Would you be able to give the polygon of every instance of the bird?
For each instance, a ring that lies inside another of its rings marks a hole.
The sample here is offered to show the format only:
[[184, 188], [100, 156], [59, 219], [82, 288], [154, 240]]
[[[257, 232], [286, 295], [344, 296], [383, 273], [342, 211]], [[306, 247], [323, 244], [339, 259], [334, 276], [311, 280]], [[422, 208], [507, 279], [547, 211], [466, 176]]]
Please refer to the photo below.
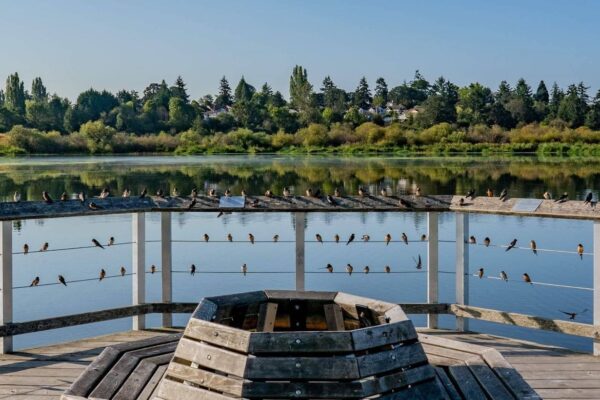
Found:
[[364, 242], [368, 242], [370, 240], [370, 236], [368, 234], [364, 234], [361, 238]]
[[26, 242], [23, 246], [23, 253], [24, 255], [28, 254], [29, 250], [29, 246]]
[[477, 242], [475, 237], [474, 236], [470, 236], [469, 241], [470, 244], [476, 244]]
[[101, 269], [99, 276], [99, 281], [102, 281], [106, 276], [106, 271], [103, 269]]
[[104, 247], [99, 241], [94, 238], [91, 240], [94, 245], [94, 246], [98, 247], [102, 249], [104, 249]]
[[279, 238], [279, 235], [277, 234], [276, 233], [273, 237], [273, 242], [276, 242], [274, 243], [278, 242]]
[[505, 252], [507, 252], [516, 246], [517, 242], [517, 240], [516, 238], [512, 240], [509, 244], [505, 250]]
[[268, 189], [268, 191], [267, 189], [264, 195], [266, 196], [264, 197], [271, 198], [273, 196], [272, 191]]
[[548, 200], [552, 199], [552, 196], [550, 192], [546, 191], [543, 194], [543, 198], [546, 200]]
[[478, 273], [479, 280], [480, 279], [482, 279], [484, 275], [484, 268], [479, 268]]
[[156, 196], [161, 198], [164, 197], [164, 194], [163, 190], [159, 188], [156, 192]]
[[386, 197], [387, 197], [387, 195], [388, 193], [386, 188], [381, 188], [380, 192], [381, 196]]
[[241, 268], [241, 270], [244, 276], [246, 276], [247, 272], [248, 268], [247, 270], [247, 265], [244, 263]]
[[400, 198], [399, 201], [400, 205], [401, 205], [406, 208], [411, 208], [412, 206], [412, 204], [408, 201], [402, 198]]
[[227, 239], [230, 243], [231, 242], [233, 241], [233, 237], [231, 233], [228, 233], [227, 235]]
[[506, 272], [505, 271], [501, 271], [500, 274], [500, 278], [504, 281], [508, 282], [508, 276]]
[[524, 273], [522, 276], [524, 282], [531, 284], [533, 284], [533, 283], [530, 277], [527, 273]]
[[197, 199], [195, 197], [193, 197], [188, 205], [187, 209], [191, 209], [196, 205]]
[[62, 285], [67, 286], [66, 280], [65, 279], [63, 275], [58, 275], [58, 279], [59, 283], [64, 284]]
[[54, 203], [51, 197], [46, 190], [42, 192], [42, 197], [44, 201], [48, 204]]
[[313, 192], [311, 188], [307, 188], [305, 192], [306, 196], [307, 197], [311, 197], [313, 196]]
[[353, 242], [355, 238], [355, 234], [353, 233], [352, 233], [349, 238], [346, 244], [347, 245], [348, 245], [352, 242]]
[[416, 269], [422, 269], [422, 260], [420, 255], [418, 255], [418, 259], [416, 259], [413, 257], [414, 262], [415, 260], [416, 266], [415, 264]]
[[229, 188], [225, 190], [224, 194], [226, 197], [230, 197], [231, 195], [231, 191]]
[[21, 201], [21, 194], [19, 192], [15, 191], [13, 196], [13, 200], [16, 204], [17, 203]]
[[248, 235], [249, 241], [252, 243], [250, 244], [254, 244], [255, 240], [254, 235], [251, 233], [249, 233]]
[[370, 268], [368, 265], [364, 267], [363, 270], [364, 273], [367, 274], [370, 272]]
[[47, 242], [45, 242], [41, 248], [40, 251], [47, 251], [49, 247], [49, 243]]
[[173, 187], [172, 191], [171, 193], [172, 197], [179, 197], [179, 193], [177, 187]]
[[209, 235], [205, 233], [203, 236], [204, 241], [207, 242], [209, 241]]
[[350, 275], [351, 275], [353, 271], [353, 267], [352, 265], [348, 263], [346, 267], [346, 272]]
[[461, 197], [459, 200], [459, 206], [461, 206], [461, 207], [465, 205], [465, 199]]
[[418, 185], [415, 189], [415, 193], [414, 193], [416, 197], [420, 197], [422, 194], [421, 188]]
[[334, 270], [332, 265], [328, 263], [326, 267], [326, 268], [329, 273], [333, 273], [333, 269]]
[[140, 194], [139, 197], [141, 199], [146, 197], [147, 193], [147, 188], [144, 188]]
[[568, 201], [568, 192], [564, 192], [558, 199], [554, 200], [555, 203], [564, 203]]
[[485, 237], [483, 242], [485, 246], [485, 247], [489, 247], [489, 246], [491, 243], [491, 241], [489, 237]]
[[389, 265], [386, 265], [384, 268], [385, 273], [390, 273], [391, 271], [391, 269]]
[[39, 276], [36, 276], [33, 280], [30, 285], [30, 287], [34, 287], [39, 285], [40, 280]]
[[580, 257], [581, 261], [583, 258], [584, 251], [584, 247], [581, 243], [577, 245], [577, 252]]
[[467, 193], [465, 197], [468, 198], [474, 199], [475, 197], [475, 189], [470, 189]]
[[108, 243], [106, 244], [109, 246], [110, 246], [114, 245], [115, 241], [114, 237], [111, 236], [109, 239]]
[[508, 197], [508, 191], [505, 187], [501, 192], [499, 198], [502, 201], [506, 201]]
[[91, 202], [88, 204], [88, 208], [92, 210], [97, 210], [102, 209], [102, 207], [93, 202]]
[[584, 203], [584, 204], [588, 204], [592, 202], [593, 197], [593, 193], [591, 192], [589, 192], [586, 197]]
[[569, 320], [575, 320], [575, 317], [579, 314], [584, 313], [588, 311], [587, 307], [586, 309], [583, 310], [579, 312], [568, 312], [560, 310], [559, 311], [564, 314], [568, 316], [569, 316]]
[[131, 191], [127, 188], [125, 188], [122, 193], [122, 197], [125, 198], [126, 198], [130, 197], [131, 193]]
[[534, 255], [537, 255], [537, 245], [535, 241], [536, 240], [531, 240], [530, 243], [530, 247]]
[[102, 199], [106, 198], [110, 196], [110, 192], [108, 188], [103, 188], [99, 196]]
[[191, 264], [190, 270], [190, 274], [193, 276], [194, 276], [196, 271], [196, 267], [195, 264]]
[[323, 241], [321, 235], [317, 233], [315, 236], [317, 241], [318, 242], [322, 244], [323, 244]]
[[421, 237], [421, 241], [427, 241], [427, 236], [426, 234], [422, 234]]
[[190, 195], [191, 198], [193, 199], [197, 198], [198, 193], [196, 188], [194, 188], [196, 187], [192, 188]]
[[493, 197], [494, 193], [492, 189], [490, 188], [488, 188], [486, 193], [487, 195], [487, 197]]
[[408, 236], [403, 232], [401, 236], [402, 241], [407, 245], [408, 245]]
[[212, 188], [210, 190], [209, 188], [208, 195], [210, 197], [215, 197], [217, 196], [216, 189]]
[[288, 187], [284, 187], [283, 190], [283, 196], [285, 197], [289, 197], [291, 196], [291, 192], [289, 188]]
[[121, 266], [120, 268], [120, 272], [121, 276], [125, 276], [126, 272], [126, 270], [124, 266]]
[[358, 195], [362, 197], [365, 197], [363, 196], [368, 195], [368, 191], [361, 186], [359, 186], [358, 191]]
[[337, 204], [337, 203], [333, 196], [332, 196], [328, 194], [326, 197], [326, 199], [327, 203], [333, 206], [336, 206]]
[[387, 233], [385, 236], [385, 240], [386, 246], [389, 245], [389, 244], [392, 239], [392, 238], [391, 234]]
[[337, 197], [341, 197], [341, 193], [338, 188], [335, 188], [334, 191], [334, 196]]
[[156, 266], [153, 264], [152, 263], [150, 271], [152, 275], [153, 274], [156, 272]]
[[65, 202], [63, 201], [67, 201], [69, 198], [68, 194], [65, 192], [63, 192], [60, 197], [60, 201]]
[[335, 234], [334, 237], [334, 241], [337, 243], [339, 243], [340, 239], [340, 236], [337, 234]]

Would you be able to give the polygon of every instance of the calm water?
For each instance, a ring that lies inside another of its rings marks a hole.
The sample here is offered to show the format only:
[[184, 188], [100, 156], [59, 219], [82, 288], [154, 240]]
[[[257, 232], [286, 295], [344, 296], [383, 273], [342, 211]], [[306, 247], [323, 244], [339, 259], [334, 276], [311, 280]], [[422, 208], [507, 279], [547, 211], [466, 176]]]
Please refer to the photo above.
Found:
[[[591, 160], [547, 160], [532, 158], [490, 159], [476, 158], [347, 158], [256, 156], [219, 156], [211, 157], [187, 157], [25, 158], [0, 160], [0, 191], [8, 201], [16, 190], [29, 199], [38, 199], [44, 189], [57, 198], [62, 192], [75, 193], [82, 190], [95, 195], [105, 186], [118, 193], [128, 186], [135, 193], [144, 188], [169, 190], [174, 186], [187, 195], [192, 187], [240, 190], [262, 194], [268, 187], [278, 193], [286, 185], [301, 194], [308, 187], [330, 193], [336, 186], [352, 194], [359, 185], [390, 187], [399, 194], [419, 185], [428, 194], [462, 193], [474, 186], [481, 194], [489, 187], [498, 190], [507, 186], [512, 196], [540, 196], [546, 189], [556, 194], [565, 191], [580, 199], [590, 190], [600, 187], [600, 161]], [[414, 259], [421, 255], [426, 266], [426, 243], [417, 240], [427, 230], [425, 213], [383, 213], [329, 214], [308, 214], [306, 233], [309, 242], [306, 249], [307, 289], [340, 290], [397, 302], [421, 302], [426, 300], [425, 272], [415, 270]], [[203, 296], [267, 288], [294, 288], [293, 216], [285, 213], [233, 214], [218, 218], [213, 214], [173, 214], [174, 262], [174, 301], [197, 301]], [[497, 247], [471, 246], [471, 273], [483, 266], [486, 275], [496, 276], [504, 269], [512, 281], [508, 283], [493, 279], [470, 278], [470, 304], [555, 318], [567, 318], [560, 311], [591, 310], [592, 256], [540, 251], [537, 257], [528, 250], [505, 251]], [[68, 281], [96, 277], [102, 267], [111, 275], [118, 273], [121, 264], [131, 271], [131, 246], [121, 245], [108, 248], [48, 252], [14, 256], [15, 320], [20, 321], [128, 305], [131, 300], [130, 277], [30, 288], [26, 286], [38, 275], [43, 283], [55, 282], [58, 274], [64, 275]], [[488, 235], [494, 244], [505, 244], [516, 237], [524, 247], [534, 238], [539, 248], [572, 251], [579, 242], [591, 253], [592, 223], [584, 221], [472, 215], [471, 232], [480, 241]], [[17, 253], [26, 242], [35, 251], [47, 240], [51, 249], [87, 246], [93, 237], [105, 242], [113, 235], [117, 243], [131, 241], [130, 215], [109, 216], [20, 221], [15, 223], [14, 246]], [[15, 347], [24, 347], [128, 329], [131, 321], [127, 319], [20, 336], [15, 339]], [[449, 241], [440, 244], [441, 302], [454, 302], [454, 215], [449, 213], [440, 215], [440, 238]], [[472, 321], [472, 329], [589, 350], [590, 340]], [[147, 265], [160, 265], [159, 227], [158, 214], [149, 214], [147, 222]], [[349, 245], [311, 242], [317, 232], [330, 241], [335, 233], [346, 239], [350, 233], [370, 234], [372, 242]], [[147, 275], [147, 301], [160, 301], [160, 274]], [[322, 273], [327, 262], [342, 272], [347, 262], [355, 266], [354, 275]], [[579, 287], [568, 288], [520, 283], [521, 273], [528, 272], [534, 281]], [[414, 243], [379, 243], [388, 231], [397, 240], [404, 231]], [[592, 312], [583, 312], [576, 320], [591, 324]], [[253, 273], [243, 277], [238, 271], [245, 262]], [[251, 231], [259, 242], [253, 246], [244, 240]], [[242, 243], [223, 242], [229, 232]], [[193, 262], [199, 270], [193, 278], [187, 272]], [[442, 326], [452, 327], [453, 318], [442, 317]], [[158, 325], [160, 316], [148, 316], [150, 324]], [[175, 316], [175, 323], [185, 325], [186, 316]], [[368, 264], [373, 272], [366, 276], [360, 271]], [[394, 274], [378, 273], [389, 264]], [[200, 242], [204, 233], [210, 234], [210, 243]], [[422, 326], [425, 317], [415, 316], [415, 323]], [[280, 243], [271, 243], [272, 235], [279, 234]]]

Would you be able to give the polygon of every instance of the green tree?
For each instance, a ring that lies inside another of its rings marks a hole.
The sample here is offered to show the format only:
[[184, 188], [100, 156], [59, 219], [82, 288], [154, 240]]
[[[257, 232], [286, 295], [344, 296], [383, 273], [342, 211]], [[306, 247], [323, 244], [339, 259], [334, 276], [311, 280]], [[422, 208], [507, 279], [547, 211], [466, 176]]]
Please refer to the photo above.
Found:
[[81, 125], [79, 132], [86, 138], [88, 148], [92, 153], [107, 152], [112, 151], [112, 140], [116, 132], [114, 128], [107, 126], [101, 121], [90, 121]]
[[189, 129], [193, 120], [194, 116], [193, 110], [191, 106], [185, 102], [185, 100], [178, 96], [174, 96], [169, 101], [169, 126], [176, 131], [183, 131]]
[[534, 96], [534, 100], [541, 103], [548, 104], [549, 102], [549, 93], [544, 81], [542, 80], [541, 80], [537, 88], [536, 92]]
[[388, 85], [383, 77], [379, 77], [376, 81], [376, 85], [374, 94], [373, 103], [376, 107], [384, 107], [388, 102]]
[[587, 100], [588, 102], [587, 89], [581, 82], [579, 85], [569, 85], [566, 94], [560, 103], [557, 115], [558, 118], [568, 123], [571, 128], [575, 128], [583, 125], [588, 109]]
[[307, 71], [302, 66], [296, 65], [293, 70], [290, 79], [290, 99], [291, 107], [297, 110], [299, 114], [299, 119], [303, 125], [318, 121], [321, 117], [316, 105], [316, 99], [313, 93], [313, 87], [308, 80]]
[[189, 97], [187, 93], [186, 86], [181, 76], [178, 76], [173, 87], [170, 88], [171, 96], [174, 96], [179, 98], [183, 100], [185, 104], [189, 103]]
[[230, 107], [233, 103], [232, 95], [230, 86], [225, 76], [223, 76], [220, 81], [219, 90], [219, 95], [215, 98], [214, 105], [215, 109], [223, 109], [227, 107]]
[[324, 116], [326, 121], [337, 122], [341, 121], [346, 110], [346, 95], [345, 91], [337, 87], [328, 75], [323, 81], [321, 91], [323, 98], [323, 106], [331, 111], [322, 115]]
[[36, 77], [32, 82], [32, 87], [31, 94], [33, 101], [40, 102], [44, 102], [48, 100], [48, 95], [47, 90], [43, 83], [41, 78], [40, 77]]
[[535, 114], [533, 106], [533, 99], [530, 88], [524, 79], [520, 78], [515, 87], [512, 97], [504, 107], [511, 113], [511, 115], [517, 123], [531, 123], [535, 118]]
[[20, 79], [18, 73], [15, 73], [9, 76], [6, 81], [5, 94], [5, 107], [14, 113], [19, 116], [25, 116], [25, 102], [26, 96], [24, 87], [24, 83]]
[[4, 92], [1, 88], [0, 91], [0, 107], [3, 107], [5, 102], [5, 97]]
[[552, 87], [550, 99], [548, 106], [547, 115], [547, 119], [551, 120], [557, 118], [560, 105], [564, 96], [564, 92], [560, 88], [556, 82], [554, 82]]
[[244, 76], [242, 76], [235, 90], [234, 94], [235, 98], [235, 102], [249, 102], [256, 91], [254, 87], [246, 82]]
[[367, 109], [372, 105], [372, 101], [371, 93], [366, 79], [363, 75], [353, 95], [353, 104], [358, 107], [363, 109]]
[[42, 131], [47, 131], [52, 129], [54, 120], [51, 110], [47, 101], [26, 100], [26, 118], [28, 125], [34, 128], [38, 129]]
[[460, 109], [457, 118], [460, 123], [467, 126], [478, 124], [485, 124], [489, 122], [490, 118], [490, 113], [494, 100], [493, 94], [490, 88], [484, 86], [478, 83], [471, 83], [468, 87], [464, 87], [459, 90], [459, 99]]
[[598, 90], [588, 111], [585, 122], [586, 126], [594, 130], [600, 130], [600, 90]]
[[444, 78], [440, 76], [431, 87], [430, 95], [423, 104], [423, 112], [418, 117], [421, 124], [425, 126], [432, 126], [444, 122], [451, 123], [456, 122], [457, 115], [456, 106], [458, 99], [458, 87]]
[[103, 116], [108, 115], [112, 109], [116, 107], [119, 103], [116, 97], [111, 93], [105, 90], [100, 92], [94, 89], [90, 89], [83, 92], [79, 95], [73, 109], [71, 130], [77, 130], [81, 124], [90, 121], [94, 121], [99, 119]]

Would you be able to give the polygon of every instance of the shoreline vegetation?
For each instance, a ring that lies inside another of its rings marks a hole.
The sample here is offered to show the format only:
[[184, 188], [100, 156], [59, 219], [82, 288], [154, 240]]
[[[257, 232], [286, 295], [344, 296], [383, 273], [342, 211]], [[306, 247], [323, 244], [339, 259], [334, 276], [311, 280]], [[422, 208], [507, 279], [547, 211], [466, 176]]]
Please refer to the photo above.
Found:
[[116, 93], [91, 89], [81, 93], [73, 103], [65, 98], [49, 94], [41, 79], [34, 78], [29, 92], [16, 72], [8, 77], [4, 90], [0, 90], [0, 155], [55, 154], [252, 154], [269, 153], [292, 154], [387, 154], [410, 155], [494, 154], [533, 154], [553, 156], [600, 156], [600, 90], [593, 99], [587, 94], [588, 88], [581, 82], [562, 90], [555, 82], [550, 91], [541, 80], [535, 91], [521, 78], [513, 88], [504, 80], [495, 91], [478, 83], [460, 87], [441, 77], [430, 84], [417, 70], [413, 79], [389, 89], [385, 79], [377, 78], [373, 94], [364, 76], [354, 91], [346, 91], [336, 86], [330, 77], [324, 78], [321, 89], [315, 90], [309, 81], [306, 69], [296, 65], [290, 77], [289, 100], [266, 83], [258, 90], [242, 77], [233, 91], [225, 77], [221, 79], [218, 94], [191, 100], [181, 76], [170, 86], [164, 82], [149, 84], [141, 95], [134, 91], [122, 90]]

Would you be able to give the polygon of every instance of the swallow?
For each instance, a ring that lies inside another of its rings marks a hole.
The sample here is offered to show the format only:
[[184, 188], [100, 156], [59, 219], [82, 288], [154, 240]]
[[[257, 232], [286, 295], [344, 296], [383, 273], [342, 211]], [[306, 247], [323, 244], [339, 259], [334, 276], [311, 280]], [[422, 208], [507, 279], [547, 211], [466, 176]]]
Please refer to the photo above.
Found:
[[504, 188], [501, 192], [499, 198], [500, 200], [504, 202], [505, 201], [508, 199], [508, 192], [506, 188]]
[[370, 240], [370, 236], [366, 234], [364, 234], [361, 238], [364, 242], [368, 242]]
[[465, 205], [465, 199], [461, 197], [459, 200], [459, 206], [461, 206], [461, 207]]
[[416, 266], [415, 264], [416, 269], [422, 269], [422, 260], [420, 255], [418, 255], [418, 259], [416, 259], [413, 257], [414, 262], [415, 260]]
[[485, 247], [489, 247], [489, 246], [491, 243], [491, 241], [489, 237], [485, 237], [483, 242], [485, 246]]
[[99, 276], [99, 281], [102, 281], [106, 276], [106, 271], [103, 269], [101, 269]]
[[427, 236], [426, 234], [422, 234], [421, 237], [421, 241], [427, 241]]
[[66, 280], [65, 279], [62, 275], [58, 275], [58, 279], [59, 283], [64, 284], [62, 285], [67, 286]]
[[191, 264], [190, 271], [190, 275], [194, 276], [196, 271], [196, 266], [193, 264]]
[[359, 186], [358, 191], [358, 195], [362, 197], [365, 197], [363, 196], [368, 195], [368, 191], [361, 186]]
[[389, 265], [386, 265], [384, 268], [385, 273], [390, 273], [391, 271], [391, 269]]
[[494, 193], [492, 189], [490, 188], [488, 188], [486, 193], [487, 195], [487, 197], [493, 197]]
[[279, 235], [277, 234], [276, 233], [273, 237], [273, 242], [276, 242], [274, 243], [278, 242], [279, 238]]
[[251, 233], [249, 233], [248, 236], [248, 238], [252, 245], [253, 243], [254, 245], [255, 240], [254, 235]]
[[370, 268], [369, 266], [365, 266], [363, 269], [363, 271], [366, 275], [367, 274], [370, 272]]
[[283, 189], [283, 193], [282, 193], [284, 197], [289, 197], [291, 196], [291, 192], [289, 188], [288, 187], [284, 187]]
[[318, 242], [322, 244], [323, 244], [322, 236], [321, 235], [317, 233], [315, 236], [317, 241]]
[[477, 242], [475, 237], [474, 236], [470, 236], [469, 241], [470, 244], [476, 244]]
[[209, 241], [209, 235], [205, 233], [203, 236], [204, 241], [207, 242]]
[[102, 207], [93, 202], [91, 202], [88, 204], [88, 208], [92, 210], [97, 210], [102, 209]]
[[102, 199], [106, 198], [110, 196], [110, 192], [108, 188], [103, 188], [99, 196]]
[[272, 191], [268, 189], [268, 191], [267, 189], [264, 195], [266, 196], [264, 197], [271, 198], [273, 195]]
[[584, 313], [588, 311], [587, 307], [586, 309], [583, 310], [579, 312], [567, 312], [560, 310], [558, 311], [560, 312], [568, 316], [569, 316], [569, 320], [575, 320], [575, 317], [579, 314]]
[[153, 264], [152, 263], [150, 271], [152, 275], [153, 274], [156, 272], [156, 266]]
[[530, 243], [530, 247], [534, 255], [537, 255], [537, 242], [536, 244], [535, 240], [531, 240]]
[[326, 199], [327, 203], [333, 206], [336, 206], [337, 204], [337, 203], [333, 196], [332, 196], [328, 194], [326, 197]]
[[125, 188], [122, 193], [122, 197], [125, 198], [126, 198], [130, 197], [131, 193], [131, 191], [127, 188]]
[[79, 192], [78, 194], [78, 198], [81, 203], [84, 203], [86, 200], [86, 196], [84, 192]]
[[352, 233], [349, 238], [346, 244], [347, 245], [348, 245], [352, 242], [353, 242], [355, 238], [355, 234], [353, 233]]
[[69, 198], [68, 194], [65, 192], [63, 192], [60, 197], [60, 201], [63, 202], [68, 200]]
[[389, 234], [389, 233], [385, 235], [385, 239], [384, 239], [387, 247], [388, 244], [389, 246], [389, 244], [392, 239], [391, 234]]
[[505, 250], [505, 252], [507, 252], [516, 246], [517, 242], [517, 240], [516, 238], [512, 240], [509, 244]]
[[473, 200], [475, 197], [475, 189], [472, 189], [468, 191], [465, 197], [468, 199], [469, 198], [471, 198]]
[[413, 194], [417, 197], [420, 197], [422, 194], [421, 188], [418, 185], [415, 189], [415, 193]]
[[259, 205], [259, 199], [255, 199], [251, 201], [250, 204], [251, 207], [255, 207]]
[[329, 273], [333, 273], [333, 266], [331, 264], [327, 264], [326, 268]]
[[593, 193], [591, 192], [589, 192], [586, 197], [584, 203], [585, 204], [590, 204], [592, 201], [593, 197]]
[[244, 263], [241, 268], [241, 272], [242, 272], [245, 277], [247, 273], [248, 268], [247, 270], [247, 265]]
[[23, 246], [23, 253], [24, 255], [28, 254], [29, 250], [29, 246], [26, 242]]
[[191, 198], [193, 199], [197, 198], [198, 193], [196, 188], [194, 188], [196, 187], [192, 188], [190, 195]]
[[111, 246], [114, 245], [115, 241], [114, 237], [111, 236], [109, 239], [108, 244], [107, 242], [107, 246]]
[[503, 281], [508, 282], [508, 276], [506, 272], [505, 271], [501, 271], [500, 273], [500, 277]]
[[411, 208], [412, 206], [412, 204], [408, 201], [402, 198], [400, 198], [399, 201], [400, 205], [406, 208]]
[[479, 268], [478, 273], [479, 280], [480, 279], [482, 279], [484, 275], [484, 268]]
[[226, 197], [230, 197], [231, 196], [231, 192], [229, 188], [225, 190], [224, 194]]
[[311, 188], [307, 188], [309, 189], [305, 189], [307, 190], [305, 191], [306, 197], [311, 197], [313, 196], [313, 192]]
[[577, 252], [580, 257], [581, 261], [583, 259], [584, 247], [581, 243], [577, 245]]
[[146, 197], [147, 193], [147, 188], [144, 188], [140, 194], [139, 197], [141, 199]]
[[40, 251], [47, 251], [49, 247], [49, 243], [47, 242], [45, 242], [41, 248]]
[[353, 267], [352, 265], [348, 263], [346, 267], [346, 272], [350, 275], [351, 275], [353, 271]]
[[408, 245], [408, 236], [403, 232], [401, 236], [402, 241], [407, 245]]
[[196, 205], [197, 199], [194, 197], [193, 196], [190, 202], [187, 207], [189, 209], [191, 209]]
[[212, 188], [210, 190], [209, 188], [208, 195], [210, 197], [216, 197], [217, 195], [216, 189]]
[[335, 233], [334, 238], [335, 243], [339, 243], [340, 239], [340, 237], [337, 233], [336, 235]]
[[234, 241], [233, 240], [232, 234], [230, 233], [228, 233], [227, 236], [227, 240], [230, 242]]
[[121, 266], [120, 268], [120, 272], [121, 276], [125, 276], [126, 272], [126, 270], [124, 266]]
[[16, 204], [17, 203], [21, 201], [21, 194], [19, 192], [15, 191], [13, 196], [13, 200]]
[[554, 200], [555, 203], [564, 203], [568, 201], [568, 192], [564, 192], [558, 199]]
[[341, 193], [338, 188], [335, 188], [334, 191], [334, 197], [341, 197]]
[[47, 191], [43, 191], [42, 193], [42, 197], [44, 201], [48, 204], [54, 203], [51, 197], [50, 196]]
[[179, 197], [179, 193], [177, 188], [175, 187], [174, 186], [171, 193], [172, 197]]
[[39, 285], [40, 281], [39, 275], [38, 277], [37, 275], [33, 280], [30, 285], [30, 287], [34, 287]]
[[162, 198], [164, 197], [164, 193], [162, 189], [158, 189], [156, 192], [156, 196]]
[[530, 277], [527, 273], [524, 273], [522, 276], [524, 282], [531, 284], [533, 284], [533, 283]]
[[91, 240], [94, 245], [94, 246], [98, 247], [102, 249], [104, 249], [104, 246], [97, 240], [93, 238], [92, 240]]
[[247, 195], [247, 191], [246, 193], [245, 189], [242, 189], [241, 191], [241, 195], [242, 197], [246, 197]]
[[387, 195], [388, 193], [386, 188], [381, 188], [380, 193], [382, 197], [387, 197]]
[[543, 198], [546, 200], [548, 200], [552, 199], [552, 196], [550, 192], [546, 191], [543, 194]]

